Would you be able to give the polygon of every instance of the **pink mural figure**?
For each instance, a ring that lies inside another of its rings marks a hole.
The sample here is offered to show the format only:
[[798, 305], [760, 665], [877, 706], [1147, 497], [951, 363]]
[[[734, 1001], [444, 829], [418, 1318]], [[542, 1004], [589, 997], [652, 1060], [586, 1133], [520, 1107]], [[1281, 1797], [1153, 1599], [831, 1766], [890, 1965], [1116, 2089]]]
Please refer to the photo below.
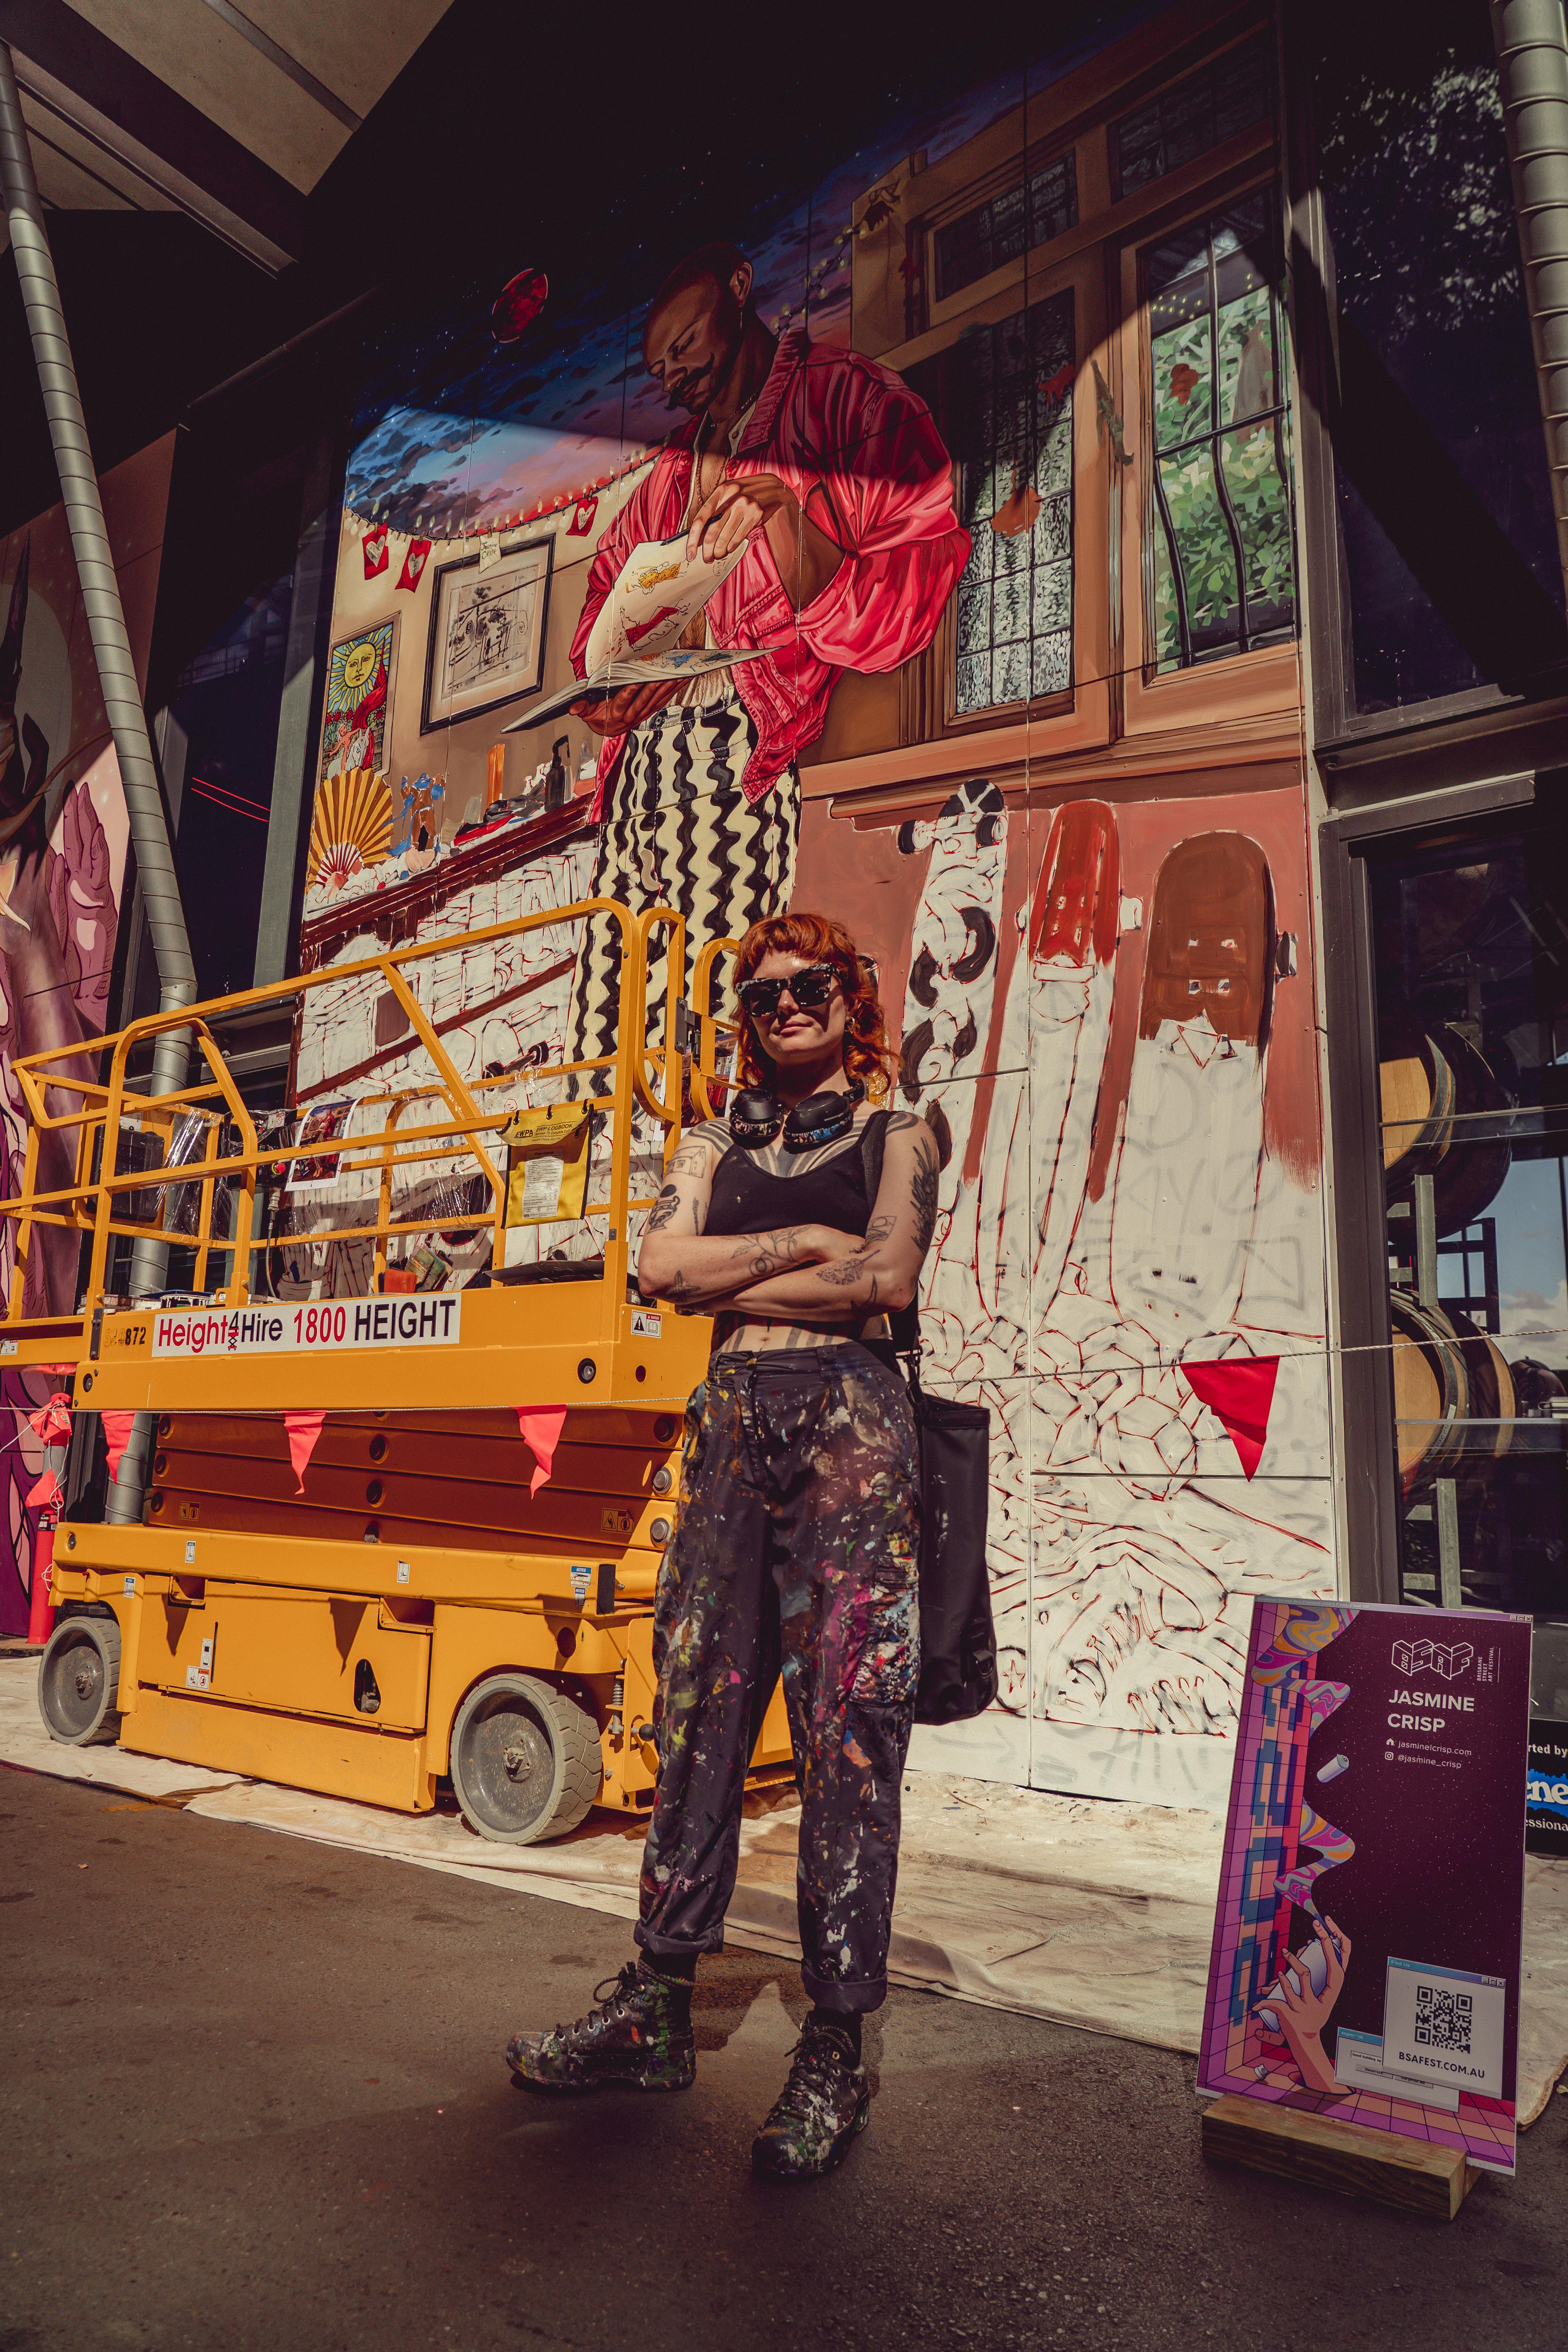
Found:
[[[67, 793], [50, 843], [47, 830], [48, 743], [26, 709], [21, 661], [28, 598], [29, 550], [26, 544], [10, 594], [5, 635], [0, 640], [0, 1198], [19, 1190], [26, 1139], [26, 1110], [11, 1066], [17, 1058], [100, 1034], [106, 1015], [117, 917], [109, 845], [86, 782]], [[42, 1467], [44, 1454], [26, 1418], [51, 1392], [47, 1374], [11, 1371], [0, 1377], [0, 1632], [26, 1632], [35, 1550], [36, 1514], [26, 1499]], [[76, 1305], [79, 1238], [69, 1230], [41, 1228], [34, 1235], [23, 1307], [27, 1314], [69, 1314]], [[60, 1187], [70, 1180], [73, 1162], [72, 1130], [43, 1139], [38, 1174], [39, 1187]], [[15, 1274], [16, 1227], [7, 1223], [0, 1241], [0, 1273], [7, 1295]], [[79, 1098], [57, 1088], [48, 1097], [52, 1109], [68, 1112]], [[87, 1077], [93, 1073], [86, 1056], [65, 1066]]]
[[1262, 848], [1244, 835], [1215, 832], [1196, 836], [1170, 851], [1159, 872], [1152, 910], [1135, 1055], [1114, 1177], [1112, 1275], [1116, 1302], [1170, 1352], [1232, 1321], [1238, 1305], [1256, 1213], [1263, 1150], [1264, 1068], [1271, 1006], [1275, 942], [1271, 880]]
[[[0, 950], [4, 956], [4, 1007], [0, 1009], [0, 1044], [8, 1061], [80, 1043], [88, 1032], [79, 1010], [52, 899], [46, 807], [49, 746], [30, 716], [18, 713], [22, 694], [22, 649], [28, 594], [28, 551], [26, 546], [12, 589], [6, 632], [0, 643]], [[68, 1314], [75, 1307], [79, 1237], [68, 1228], [36, 1228], [26, 1280], [25, 1311], [30, 1314]], [[74, 1172], [75, 1129], [49, 1131], [40, 1140], [37, 1181], [40, 1190], [64, 1189]], [[51, 1089], [46, 1098], [53, 1113], [77, 1108], [79, 1097], [64, 1089]], [[62, 1064], [62, 1073], [91, 1078], [92, 1064], [87, 1056]], [[7, 1169], [9, 1192], [21, 1171]]]
[[[744, 549], [687, 633], [696, 643], [763, 656], [684, 684], [649, 683], [573, 709], [603, 740], [593, 814], [602, 826], [593, 893], [639, 908], [650, 866], [665, 900], [685, 915], [688, 964], [703, 946], [789, 904], [799, 826], [798, 754], [820, 735], [840, 672], [889, 672], [929, 646], [970, 548], [953, 507], [951, 459], [925, 403], [893, 372], [841, 345], [813, 344], [802, 331], [773, 336], [756, 312], [752, 263], [732, 246], [712, 243], [685, 259], [657, 291], [644, 328], [643, 363], [687, 417], [598, 540], [571, 662], [581, 677], [595, 621], [636, 545], [657, 541], [714, 562]], [[619, 932], [591, 924], [574, 990], [573, 1058], [613, 1051]]]

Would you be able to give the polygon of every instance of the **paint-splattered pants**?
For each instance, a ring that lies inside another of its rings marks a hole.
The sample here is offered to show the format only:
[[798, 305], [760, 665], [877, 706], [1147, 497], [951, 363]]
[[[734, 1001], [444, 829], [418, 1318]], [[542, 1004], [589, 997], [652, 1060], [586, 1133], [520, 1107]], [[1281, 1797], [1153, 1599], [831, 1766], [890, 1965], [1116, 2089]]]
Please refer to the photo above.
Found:
[[901, 1784], [919, 1667], [918, 1587], [919, 1468], [913, 1414], [903, 1381], [862, 1346], [847, 1341], [804, 1350], [716, 1357], [688, 1408], [680, 1518], [660, 1570], [654, 1637], [660, 1773], [643, 1864], [637, 1942], [656, 1957], [719, 1950], [735, 1878], [743, 1784], [750, 1754], [781, 1664], [802, 1805], [796, 1886], [805, 1987], [816, 2003], [844, 2012], [871, 2011], [882, 2003], [898, 1858]]

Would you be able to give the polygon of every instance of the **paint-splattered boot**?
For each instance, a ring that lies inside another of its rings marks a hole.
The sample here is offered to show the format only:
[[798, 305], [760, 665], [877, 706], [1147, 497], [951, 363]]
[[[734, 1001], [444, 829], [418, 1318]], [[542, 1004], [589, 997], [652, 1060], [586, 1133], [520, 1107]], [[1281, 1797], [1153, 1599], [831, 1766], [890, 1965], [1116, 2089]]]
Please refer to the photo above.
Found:
[[752, 2152], [753, 2171], [763, 2177], [790, 2179], [816, 2179], [842, 2162], [853, 2140], [868, 2120], [870, 2095], [868, 2074], [859, 2061], [857, 2032], [846, 2022], [827, 2024], [814, 2015], [808, 2018], [795, 2049], [788, 2083], [754, 2139]]
[[608, 2084], [672, 2092], [689, 2087], [695, 2075], [695, 2045], [690, 2022], [691, 1979], [668, 1979], [652, 1974], [646, 1963], [627, 1962], [614, 1979], [595, 1989], [595, 2008], [584, 2018], [541, 2035], [517, 2034], [507, 2045], [506, 2057], [518, 2084], [534, 2090], [577, 2095]]

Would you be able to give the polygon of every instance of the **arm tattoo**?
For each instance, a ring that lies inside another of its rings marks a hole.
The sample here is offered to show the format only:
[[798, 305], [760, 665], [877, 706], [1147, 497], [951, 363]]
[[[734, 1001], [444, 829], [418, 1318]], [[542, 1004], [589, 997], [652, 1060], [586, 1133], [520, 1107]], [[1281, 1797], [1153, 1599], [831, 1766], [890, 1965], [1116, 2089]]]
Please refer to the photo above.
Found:
[[645, 1228], [645, 1238], [668, 1226], [679, 1213], [680, 1198], [679, 1189], [674, 1183], [667, 1183], [662, 1189], [651, 1212]]
[[780, 1229], [763, 1235], [745, 1237], [735, 1254], [736, 1262], [745, 1264], [752, 1280], [760, 1281], [777, 1272], [787, 1270], [793, 1266], [803, 1228]]
[[894, 1229], [896, 1220], [892, 1215], [885, 1214], [880, 1216], [873, 1217], [868, 1225], [864, 1241], [860, 1246], [860, 1255], [873, 1249], [889, 1237]]
[[911, 1178], [911, 1202], [914, 1213], [915, 1238], [917, 1248], [922, 1258], [929, 1248], [934, 1232], [938, 1202], [938, 1172], [935, 1150], [922, 1139], [916, 1144], [915, 1165]]
[[687, 1276], [677, 1272], [663, 1288], [662, 1296], [672, 1301], [677, 1301], [691, 1297], [696, 1286]]

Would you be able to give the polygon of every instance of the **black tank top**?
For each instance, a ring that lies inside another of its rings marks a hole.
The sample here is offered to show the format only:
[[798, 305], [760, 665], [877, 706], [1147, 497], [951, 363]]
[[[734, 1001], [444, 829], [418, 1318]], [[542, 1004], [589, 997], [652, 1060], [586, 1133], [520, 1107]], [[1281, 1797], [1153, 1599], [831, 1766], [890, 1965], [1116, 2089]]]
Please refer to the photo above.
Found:
[[754, 1154], [733, 1143], [723, 1155], [714, 1174], [704, 1232], [710, 1235], [763, 1234], [788, 1225], [820, 1223], [844, 1233], [864, 1236], [869, 1220], [872, 1193], [867, 1164], [868, 1149], [879, 1163], [881, 1133], [888, 1114], [877, 1111], [858, 1128], [856, 1141], [811, 1169], [791, 1176], [777, 1176], [760, 1165]]

